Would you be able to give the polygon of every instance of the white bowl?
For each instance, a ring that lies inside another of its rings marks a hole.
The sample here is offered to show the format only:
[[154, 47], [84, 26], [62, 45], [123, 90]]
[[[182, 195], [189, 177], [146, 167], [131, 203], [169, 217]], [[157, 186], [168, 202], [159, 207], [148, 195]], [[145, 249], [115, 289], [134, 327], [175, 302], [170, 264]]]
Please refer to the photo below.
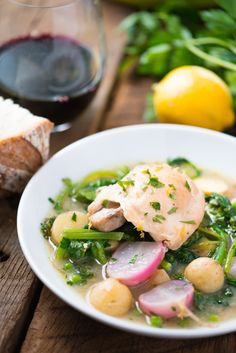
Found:
[[169, 157], [184, 156], [200, 166], [217, 171], [236, 179], [236, 139], [223, 134], [204, 129], [186, 126], [150, 124], [148, 125], [140, 125], [118, 128], [95, 134], [78, 141], [63, 149], [50, 159], [34, 176], [28, 184], [23, 194], [19, 205], [17, 222], [19, 239], [23, 253], [34, 272], [47, 287], [68, 304], [87, 315], [115, 327], [140, 334], [162, 337], [183, 338], [205, 337], [228, 333], [234, 331], [236, 327], [236, 319], [223, 322], [213, 328], [202, 327], [196, 328], [154, 328], [147, 325], [105, 315], [91, 307], [77, 291], [66, 284], [63, 277], [52, 265], [49, 259], [49, 252], [45, 241], [40, 232], [39, 226], [41, 221], [47, 214], [50, 208], [48, 201], [49, 196], [55, 196], [61, 188], [61, 179], [68, 176], [74, 180], [82, 178], [90, 172], [100, 169], [111, 168], [120, 165], [144, 161], [162, 161]]

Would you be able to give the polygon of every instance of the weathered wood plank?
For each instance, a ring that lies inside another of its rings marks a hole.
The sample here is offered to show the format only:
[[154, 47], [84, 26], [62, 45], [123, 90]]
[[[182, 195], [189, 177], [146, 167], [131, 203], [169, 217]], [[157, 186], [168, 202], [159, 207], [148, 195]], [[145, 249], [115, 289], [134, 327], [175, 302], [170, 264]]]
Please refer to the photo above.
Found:
[[123, 75], [120, 79], [117, 85], [116, 89], [113, 94], [113, 100], [105, 120], [101, 128], [102, 129], [115, 128], [113, 127], [129, 125], [140, 123], [144, 123], [143, 114], [145, 109], [146, 103], [146, 95], [149, 90], [151, 86], [152, 80], [148, 78], [141, 78], [136, 76], [130, 75]]
[[25, 323], [33, 302], [33, 293], [35, 293], [39, 287], [39, 282], [35, 277], [30, 269], [23, 256], [18, 243], [16, 231], [16, 213], [18, 200], [17, 198], [6, 201], [0, 201], [0, 249], [2, 253], [2, 262], [0, 262], [0, 352], [5, 353], [12, 352], [15, 346], [17, 346], [18, 340]]
[[[33, 304], [35, 299], [35, 295], [40, 288], [40, 284], [31, 271], [23, 256], [18, 243], [16, 231], [16, 215], [18, 199], [0, 201], [0, 258], [8, 260], [0, 263], [0, 353], [10, 353], [15, 351], [21, 337]], [[87, 111], [76, 121], [71, 130], [52, 136], [52, 153], [83, 136], [96, 131], [110, 96], [110, 92], [114, 84], [118, 65], [122, 54], [122, 49], [124, 45], [124, 37], [115, 33], [117, 25], [121, 19], [127, 12], [127, 10], [115, 5], [106, 4], [104, 11], [108, 40], [110, 44], [108, 47], [109, 59], [107, 65], [106, 75], [97, 95]], [[9, 255], [9, 260], [4, 254]], [[113, 36], [117, 39], [111, 40]], [[38, 18], [36, 15], [35, 22]]]

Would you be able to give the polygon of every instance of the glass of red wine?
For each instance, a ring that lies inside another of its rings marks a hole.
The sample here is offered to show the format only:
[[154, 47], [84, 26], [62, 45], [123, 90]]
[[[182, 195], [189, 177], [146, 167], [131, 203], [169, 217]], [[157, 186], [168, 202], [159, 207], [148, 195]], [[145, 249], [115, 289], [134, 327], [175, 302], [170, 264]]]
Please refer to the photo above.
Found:
[[26, 108], [36, 115], [47, 117], [55, 123], [58, 131], [68, 128], [72, 120], [88, 106], [94, 96], [103, 77], [105, 61], [105, 46], [102, 16], [98, 0], [5, 0], [1, 3], [0, 18], [0, 96], [11, 98], [17, 103]]

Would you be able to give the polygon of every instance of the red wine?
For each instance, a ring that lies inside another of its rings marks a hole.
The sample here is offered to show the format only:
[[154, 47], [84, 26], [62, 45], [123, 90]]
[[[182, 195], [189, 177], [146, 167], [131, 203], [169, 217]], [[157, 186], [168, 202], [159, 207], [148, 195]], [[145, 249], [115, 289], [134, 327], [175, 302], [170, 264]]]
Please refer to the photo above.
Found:
[[102, 69], [98, 69], [90, 49], [70, 38], [59, 36], [42, 35], [38, 37], [23, 37], [14, 39], [0, 46], [0, 95], [6, 98], [10, 97], [22, 106], [27, 108], [35, 114], [41, 116], [45, 116], [52, 120], [57, 124], [62, 124], [72, 119], [79, 113], [86, 108], [95, 94], [102, 76]]

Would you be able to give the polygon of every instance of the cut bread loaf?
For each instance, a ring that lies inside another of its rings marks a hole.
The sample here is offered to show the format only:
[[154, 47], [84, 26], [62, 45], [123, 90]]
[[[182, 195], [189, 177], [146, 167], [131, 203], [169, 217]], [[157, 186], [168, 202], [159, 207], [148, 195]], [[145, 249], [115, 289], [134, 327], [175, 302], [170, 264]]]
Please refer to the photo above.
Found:
[[4, 100], [4, 99], [0, 97], [0, 198], [13, 193], [20, 193], [23, 189], [30, 178], [47, 159], [49, 154], [49, 144], [50, 134], [54, 124], [47, 119], [35, 116], [25, 109], [14, 103], [9, 99]]

